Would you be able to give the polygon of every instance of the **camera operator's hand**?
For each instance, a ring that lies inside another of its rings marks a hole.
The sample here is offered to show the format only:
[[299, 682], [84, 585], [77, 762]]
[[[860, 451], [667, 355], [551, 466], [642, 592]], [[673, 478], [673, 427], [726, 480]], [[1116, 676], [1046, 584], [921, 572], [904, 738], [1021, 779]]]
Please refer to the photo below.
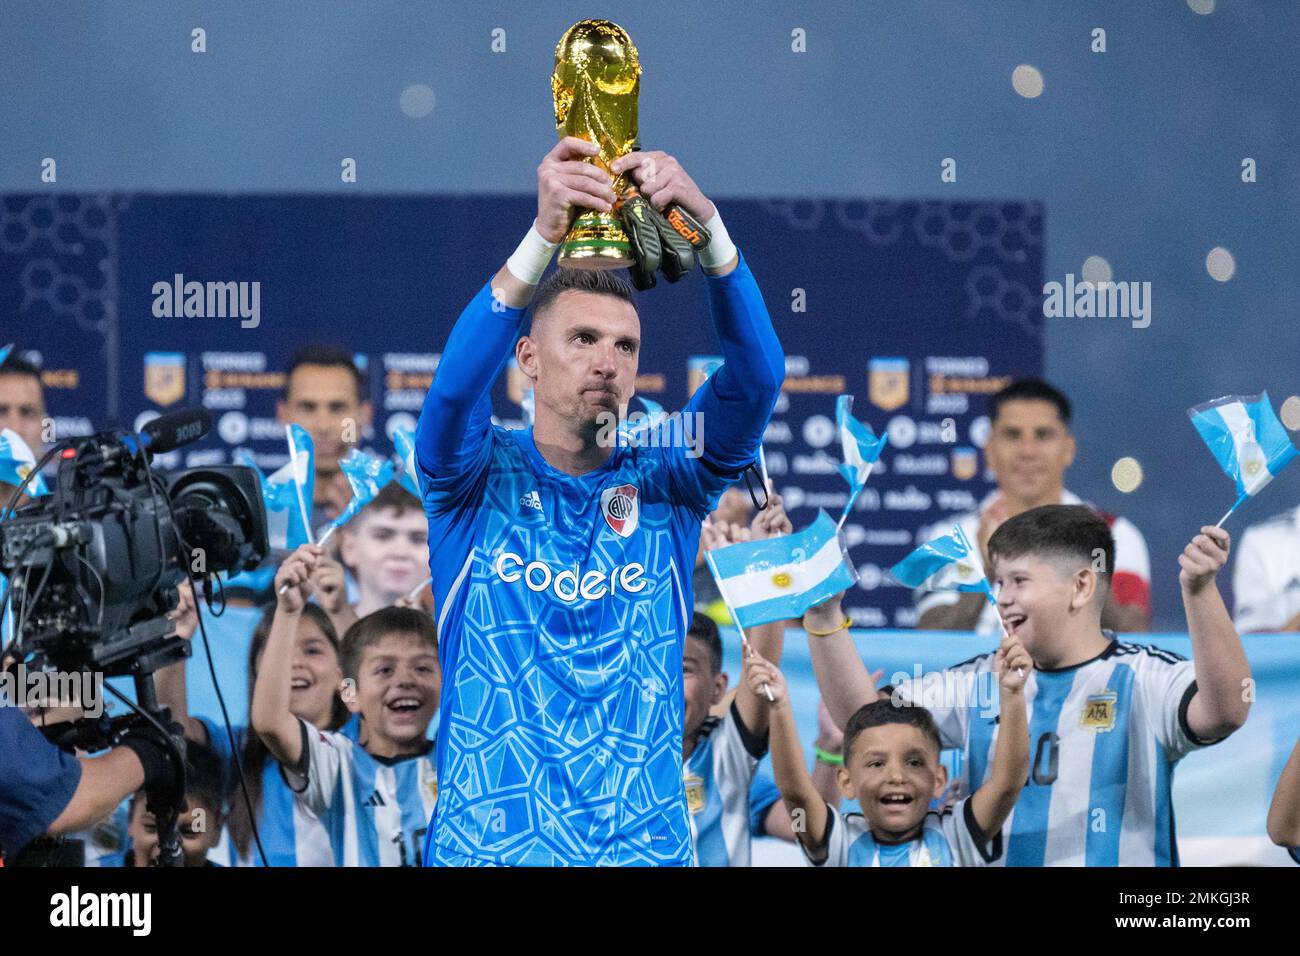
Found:
[[277, 595], [277, 609], [290, 614], [300, 614], [315, 588], [312, 577], [324, 554], [324, 549], [317, 545], [304, 544], [292, 553], [282, 564], [276, 575], [274, 584]]
[[179, 600], [176, 608], [167, 614], [167, 618], [175, 623], [175, 635], [187, 640], [192, 638], [198, 626], [198, 612], [194, 599], [194, 593], [190, 580], [183, 580], [178, 587]]

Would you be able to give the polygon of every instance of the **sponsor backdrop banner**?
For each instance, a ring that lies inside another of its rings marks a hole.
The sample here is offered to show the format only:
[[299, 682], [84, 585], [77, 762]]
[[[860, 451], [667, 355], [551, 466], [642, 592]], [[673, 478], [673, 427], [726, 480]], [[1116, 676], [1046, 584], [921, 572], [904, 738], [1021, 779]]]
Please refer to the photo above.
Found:
[[[45, 370], [48, 404], [59, 437], [112, 426], [138, 428], [151, 415], [199, 404], [211, 409], [217, 426], [205, 441], [168, 457], [165, 467], [226, 463], [243, 447], [268, 471], [286, 461], [282, 428], [274, 417], [288, 358], [302, 344], [324, 342], [348, 347], [367, 371], [376, 424], [363, 446], [388, 454], [393, 427], [413, 427], [447, 335], [462, 306], [506, 259], [535, 214], [528, 197], [82, 196], [5, 196], [0, 214], [0, 345], [13, 340], [19, 353], [35, 353]], [[836, 394], [855, 394], [854, 413], [891, 440], [845, 528], [862, 583], [846, 605], [859, 627], [909, 627], [915, 622], [909, 593], [884, 581], [881, 572], [908, 552], [920, 527], [974, 507], [992, 486], [984, 475], [985, 398], [1014, 377], [1042, 371], [1043, 211], [1036, 203], [838, 202], [723, 200], [729, 230], [758, 278], [787, 356], [786, 386], [766, 437], [767, 465], [799, 528], [811, 522], [820, 507], [837, 516], [848, 491], [835, 469], [840, 453], [833, 421]], [[697, 274], [640, 295], [644, 343], [637, 391], [671, 410], [680, 408], [718, 360], [702, 277]], [[523, 376], [512, 370], [495, 386], [495, 407], [502, 423], [519, 423]]]

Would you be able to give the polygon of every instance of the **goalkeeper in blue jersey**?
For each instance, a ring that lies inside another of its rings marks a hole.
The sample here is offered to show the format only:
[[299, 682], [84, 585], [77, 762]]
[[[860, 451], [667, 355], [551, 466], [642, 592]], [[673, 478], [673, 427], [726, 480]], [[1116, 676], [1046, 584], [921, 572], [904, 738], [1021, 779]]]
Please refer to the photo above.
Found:
[[[711, 241], [698, 252], [723, 365], [696, 391], [682, 417], [669, 420], [634, 444], [618, 439], [609, 425], [632, 399], [642, 328], [630, 285], [609, 273], [562, 270], [537, 289], [544, 270], [579, 207], [610, 212], [617, 201], [605, 172], [582, 160], [597, 155], [595, 145], [567, 136], [538, 166], [538, 217], [517, 250], [466, 306], [447, 341], [417, 427], [416, 450], [421, 494], [430, 529], [430, 563], [446, 689], [441, 703], [437, 757], [442, 790], [430, 827], [425, 861], [431, 865], [690, 865], [690, 827], [683, 781], [683, 647], [692, 609], [691, 576], [702, 521], [722, 491], [754, 461], [784, 376], [784, 359], [757, 284], [710, 202], [674, 158], [660, 152], [631, 152], [610, 165], [628, 175], [655, 209], [678, 206], [707, 226]], [[490, 388], [512, 355], [535, 392], [534, 428], [510, 431], [491, 424]], [[522, 324], [530, 301], [534, 307], [527, 335]]]

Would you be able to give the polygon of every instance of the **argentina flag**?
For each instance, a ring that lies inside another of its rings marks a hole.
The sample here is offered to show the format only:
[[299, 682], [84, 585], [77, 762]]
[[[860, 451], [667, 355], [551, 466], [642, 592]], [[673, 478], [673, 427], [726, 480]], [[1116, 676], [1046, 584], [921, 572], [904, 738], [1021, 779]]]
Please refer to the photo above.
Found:
[[948, 590], [983, 593], [991, 603], [995, 603], [995, 598], [984, 571], [980, 557], [959, 525], [954, 525], [953, 531], [949, 534], [924, 543], [909, 555], [890, 569], [891, 575], [902, 584], [913, 589]]
[[1227, 396], [1190, 408], [1188, 412], [1192, 422], [1224, 472], [1236, 482], [1237, 498], [1220, 524], [1242, 504], [1269, 483], [1298, 454], [1283, 426], [1275, 414], [1266, 391], [1256, 396]]
[[422, 499], [418, 481], [418, 475], [415, 459], [415, 443], [413, 433], [404, 429], [398, 428], [393, 431], [393, 440], [400, 466], [399, 484], [419, 500]]
[[363, 452], [358, 449], [354, 449], [338, 463], [352, 489], [352, 497], [343, 510], [330, 524], [331, 529], [343, 526], [373, 499], [383, 487], [393, 481], [395, 470], [392, 462]]
[[888, 439], [887, 433], [877, 437], [868, 425], [852, 417], [853, 395], [839, 395], [836, 404], [837, 427], [843, 451], [843, 461], [837, 468], [849, 485], [851, 491], [838, 524], [841, 528], [854, 502], [862, 490]]
[[263, 499], [266, 507], [269, 543], [271, 548], [277, 550], [292, 550], [312, 540], [310, 525], [310, 505], [314, 492], [314, 446], [308, 433], [298, 425], [287, 425], [286, 437], [290, 454], [290, 460], [265, 479], [262, 484]]
[[[21, 437], [11, 429], [6, 428], [0, 431], [0, 482], [15, 486], [20, 485], [31, 475], [24, 493], [34, 498], [50, 494], [44, 478], [39, 472], [32, 474], [36, 464], [36, 460], [32, 451]], [[7, 501], [10, 494], [6, 493], [0, 500], [0, 507]]]
[[823, 510], [813, 523], [801, 532], [760, 541], [744, 542], [705, 552], [720, 593], [731, 609], [734, 619], [742, 629], [775, 621], [800, 618], [806, 610], [855, 584], [858, 576], [847, 555], [847, 549], [842, 535]]

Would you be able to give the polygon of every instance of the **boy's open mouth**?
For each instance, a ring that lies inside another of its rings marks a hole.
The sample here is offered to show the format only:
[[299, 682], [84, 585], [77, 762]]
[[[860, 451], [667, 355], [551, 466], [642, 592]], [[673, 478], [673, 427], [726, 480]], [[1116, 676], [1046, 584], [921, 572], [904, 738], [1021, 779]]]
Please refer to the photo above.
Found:
[[312, 682], [305, 678], [295, 678], [291, 680], [291, 690], [304, 690], [312, 686]]
[[907, 806], [914, 802], [914, 798], [911, 795], [902, 793], [883, 794], [880, 798], [880, 804], [887, 806]]
[[1003, 620], [1006, 627], [1009, 633], [1014, 634], [1020, 625], [1024, 623], [1027, 617], [1024, 613], [1013, 613], [1005, 616]]
[[420, 699], [413, 697], [398, 697], [387, 703], [386, 706], [391, 712], [402, 714], [411, 713], [419, 710], [422, 705]]

